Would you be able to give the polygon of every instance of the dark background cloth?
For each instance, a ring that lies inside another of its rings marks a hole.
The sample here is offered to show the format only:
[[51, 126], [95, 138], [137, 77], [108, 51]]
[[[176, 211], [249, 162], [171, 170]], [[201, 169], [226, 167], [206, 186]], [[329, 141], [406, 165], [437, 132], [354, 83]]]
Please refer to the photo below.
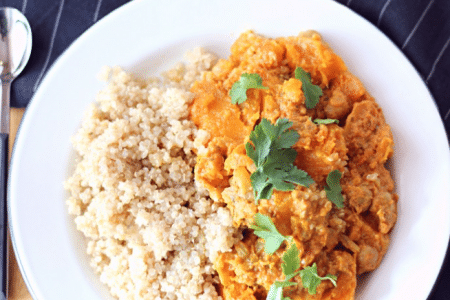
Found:
[[13, 7], [21, 11], [27, 18], [31, 26], [33, 42], [30, 59], [22, 74], [12, 83], [11, 96], [11, 107], [26, 107], [40, 83], [52, 64], [77, 37], [110, 12], [128, 2], [128, 0], [11, 0], [0, 0], [0, 6], [6, 6]]
[[[361, 15], [385, 33], [409, 59], [415, 67], [432, 94], [434, 98], [448, 134], [450, 127], [450, 0], [335, 0]], [[22, 11], [29, 20], [33, 34], [33, 49], [29, 63], [20, 77], [13, 82], [11, 101], [12, 107], [26, 107], [46, 72], [52, 64], [77, 37], [99, 20], [113, 10], [129, 1], [125, 0], [0, 0], [0, 5], [14, 7]], [[450, 254], [448, 253], [438, 279], [429, 300], [439, 300], [450, 299]], [[421, 270], [416, 270], [418, 277]]]

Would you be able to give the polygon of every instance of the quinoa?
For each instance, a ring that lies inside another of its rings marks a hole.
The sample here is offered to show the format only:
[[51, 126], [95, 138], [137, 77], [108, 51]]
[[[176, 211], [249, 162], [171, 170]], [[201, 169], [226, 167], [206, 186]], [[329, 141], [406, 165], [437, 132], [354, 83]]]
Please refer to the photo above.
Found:
[[196, 185], [193, 172], [196, 161], [195, 148], [201, 148], [208, 136], [206, 132], [198, 129], [188, 118], [188, 106], [193, 98], [190, 88], [194, 81], [201, 79], [203, 72], [211, 69], [215, 60], [213, 55], [198, 47], [186, 55], [187, 64], [181, 63], [160, 78], [138, 79], [117, 67], [102, 69], [101, 76], [109, 81], [107, 87], [98, 93], [96, 101], [88, 108], [80, 128], [72, 140], [78, 158], [74, 172], [64, 185], [70, 194], [67, 202], [69, 213], [73, 216], [77, 227], [88, 239], [87, 252], [91, 258], [90, 264], [110, 290], [111, 294], [120, 299], [221, 299], [214, 286], [220, 282], [212, 263], [220, 252], [227, 252], [241, 237], [237, 229], [232, 226], [232, 218], [229, 211], [210, 198], [207, 191]]

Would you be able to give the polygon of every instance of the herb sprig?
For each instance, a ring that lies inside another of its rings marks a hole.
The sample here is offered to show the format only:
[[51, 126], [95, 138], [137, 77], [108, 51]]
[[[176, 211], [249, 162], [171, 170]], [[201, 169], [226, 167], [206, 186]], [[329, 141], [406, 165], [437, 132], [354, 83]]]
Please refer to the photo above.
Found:
[[311, 75], [304, 70], [300, 67], [295, 68], [295, 78], [301, 81], [302, 83], [302, 89], [304, 93], [306, 99], [305, 102], [306, 108], [311, 109], [312, 109], [318, 104], [320, 96], [322, 96], [323, 92], [321, 88], [317, 85], [312, 84], [311, 79]]
[[276, 227], [269, 217], [259, 213], [254, 215], [254, 223], [249, 227], [254, 230], [254, 234], [261, 238], [265, 240], [265, 253], [272, 254], [279, 249], [283, 241], [289, 241], [289, 237], [284, 236], [280, 234]]
[[283, 288], [296, 285], [297, 283], [286, 281], [275, 281], [271, 286], [267, 296], [266, 300], [291, 300], [291, 298], [283, 296]]
[[330, 280], [333, 284], [335, 287], [336, 285], [337, 276], [329, 274], [324, 277], [320, 277], [317, 272], [317, 266], [314, 262], [312, 266], [306, 267], [300, 271], [300, 276], [302, 280], [303, 287], [308, 289], [309, 294], [316, 294], [316, 290], [318, 285], [324, 280]]
[[342, 193], [342, 189], [340, 184], [340, 180], [342, 176], [341, 172], [339, 170], [335, 170], [331, 172], [328, 175], [326, 180], [327, 186], [324, 188], [326, 192], [327, 198], [339, 208], [343, 208], [344, 206], [344, 199]]
[[229, 94], [231, 98], [231, 104], [240, 104], [247, 100], [247, 90], [251, 88], [262, 89], [267, 89], [269, 88], [262, 85], [262, 79], [260, 75], [256, 73], [243, 73], [238, 81], [235, 82], [230, 90]]
[[294, 130], [288, 129], [294, 124], [287, 119], [278, 119], [274, 126], [269, 120], [263, 118], [250, 134], [250, 139], [253, 145], [249, 141], [246, 145], [246, 153], [252, 159], [257, 169], [250, 177], [256, 203], [261, 199], [270, 199], [274, 189], [281, 191], [290, 191], [295, 189], [295, 185], [302, 185], [307, 187], [315, 181], [304, 171], [299, 169], [293, 164], [296, 158], [297, 154], [296, 150], [291, 148], [299, 139], [299, 134]]
[[316, 294], [317, 286], [324, 280], [330, 280], [336, 287], [337, 276], [329, 274], [323, 277], [319, 276], [317, 272], [317, 266], [315, 262], [311, 267], [306, 267], [300, 270], [300, 253], [296, 244], [291, 236], [283, 236], [277, 229], [270, 217], [257, 213], [254, 217], [254, 224], [250, 226], [254, 231], [255, 235], [265, 240], [265, 253], [272, 254], [280, 248], [281, 244], [285, 241], [289, 244], [289, 248], [285, 252], [282, 257], [282, 262], [281, 266], [283, 274], [285, 278], [284, 281], [275, 281], [271, 286], [266, 300], [288, 300], [291, 298], [283, 296], [283, 289], [286, 287], [294, 286], [299, 283], [289, 281], [299, 274], [300, 275], [303, 287], [307, 289], [310, 294]]
[[338, 124], [339, 124], [339, 120], [335, 119], [321, 119], [316, 118], [313, 122], [319, 125], [322, 124], [326, 125], [335, 123]]

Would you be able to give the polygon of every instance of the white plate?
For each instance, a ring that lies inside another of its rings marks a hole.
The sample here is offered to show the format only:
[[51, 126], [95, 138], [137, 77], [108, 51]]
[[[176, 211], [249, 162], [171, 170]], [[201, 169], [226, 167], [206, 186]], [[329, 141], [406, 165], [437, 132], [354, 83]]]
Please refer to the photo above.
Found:
[[109, 299], [108, 292], [88, 266], [88, 259], [84, 253], [85, 242], [74, 226], [65, 204], [66, 195], [62, 183], [68, 177], [73, 164], [72, 149], [69, 139], [78, 129], [84, 111], [102, 85], [96, 81], [96, 75], [103, 65], [119, 65], [138, 74], [156, 74], [180, 59], [185, 51], [199, 44], [224, 57], [228, 55], [231, 43], [243, 30], [250, 29], [271, 37], [294, 35], [303, 30], [312, 29], [319, 31], [331, 46], [344, 60], [351, 71], [359, 77], [384, 110], [388, 122], [392, 128], [396, 145], [393, 167], [397, 191], [400, 197], [398, 221], [391, 235], [392, 243], [379, 269], [371, 273], [358, 288], [357, 299], [426, 299], [435, 281], [444, 257], [450, 232], [450, 158], [446, 135], [432, 97], [416, 71], [394, 44], [372, 25], [345, 7], [333, 1], [246, 0], [230, 1], [134, 1], [113, 12], [86, 32], [61, 56], [48, 73], [26, 111], [16, 143], [11, 167], [9, 193], [9, 214], [15, 251], [27, 284], [35, 299], [52, 300]]

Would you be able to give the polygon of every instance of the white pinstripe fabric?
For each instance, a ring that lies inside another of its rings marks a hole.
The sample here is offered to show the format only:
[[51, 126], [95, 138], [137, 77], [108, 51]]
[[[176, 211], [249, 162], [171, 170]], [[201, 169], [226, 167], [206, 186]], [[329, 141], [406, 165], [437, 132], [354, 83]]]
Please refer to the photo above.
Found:
[[445, 122], [448, 118], [450, 114], [450, 109], [449, 109], [444, 117]]
[[428, 4], [426, 8], [425, 9], [417, 22], [408, 36], [404, 42], [401, 49], [404, 49], [410, 40], [411, 38], [414, 34], [422, 21], [424, 17], [430, 8], [434, 1], [435, 0], [431, 0]]
[[57, 29], [59, 24], [62, 12], [62, 10], [64, 6], [64, 0], [61, 0], [57, 16], [54, 27], [53, 28], [50, 45], [44, 65], [37, 79], [33, 88], [33, 92], [36, 91], [37, 87], [38, 87], [43, 76], [47, 68], [48, 64], [49, 63], [53, 47], [56, 36]]
[[386, 10], [388, 6], [392, 0], [387, 0], [383, 6], [378, 17], [377, 23], [377, 27], [379, 27], [382, 17]]
[[449, 37], [443, 47], [439, 53], [432, 66], [432, 68], [429, 74], [426, 79], [426, 83], [427, 85], [430, 78], [431, 78], [435, 70], [436, 66], [440, 60], [444, 52], [448, 46], [450, 42], [450, 37]]
[[24, 15], [26, 10], [27, 5], [27, 1], [29, 0], [24, 0], [22, 6], [21, 11]]
[[99, 13], [102, 2], [102, 0], [98, 0], [96, 8], [94, 15], [93, 22], [94, 24], [98, 19]]

